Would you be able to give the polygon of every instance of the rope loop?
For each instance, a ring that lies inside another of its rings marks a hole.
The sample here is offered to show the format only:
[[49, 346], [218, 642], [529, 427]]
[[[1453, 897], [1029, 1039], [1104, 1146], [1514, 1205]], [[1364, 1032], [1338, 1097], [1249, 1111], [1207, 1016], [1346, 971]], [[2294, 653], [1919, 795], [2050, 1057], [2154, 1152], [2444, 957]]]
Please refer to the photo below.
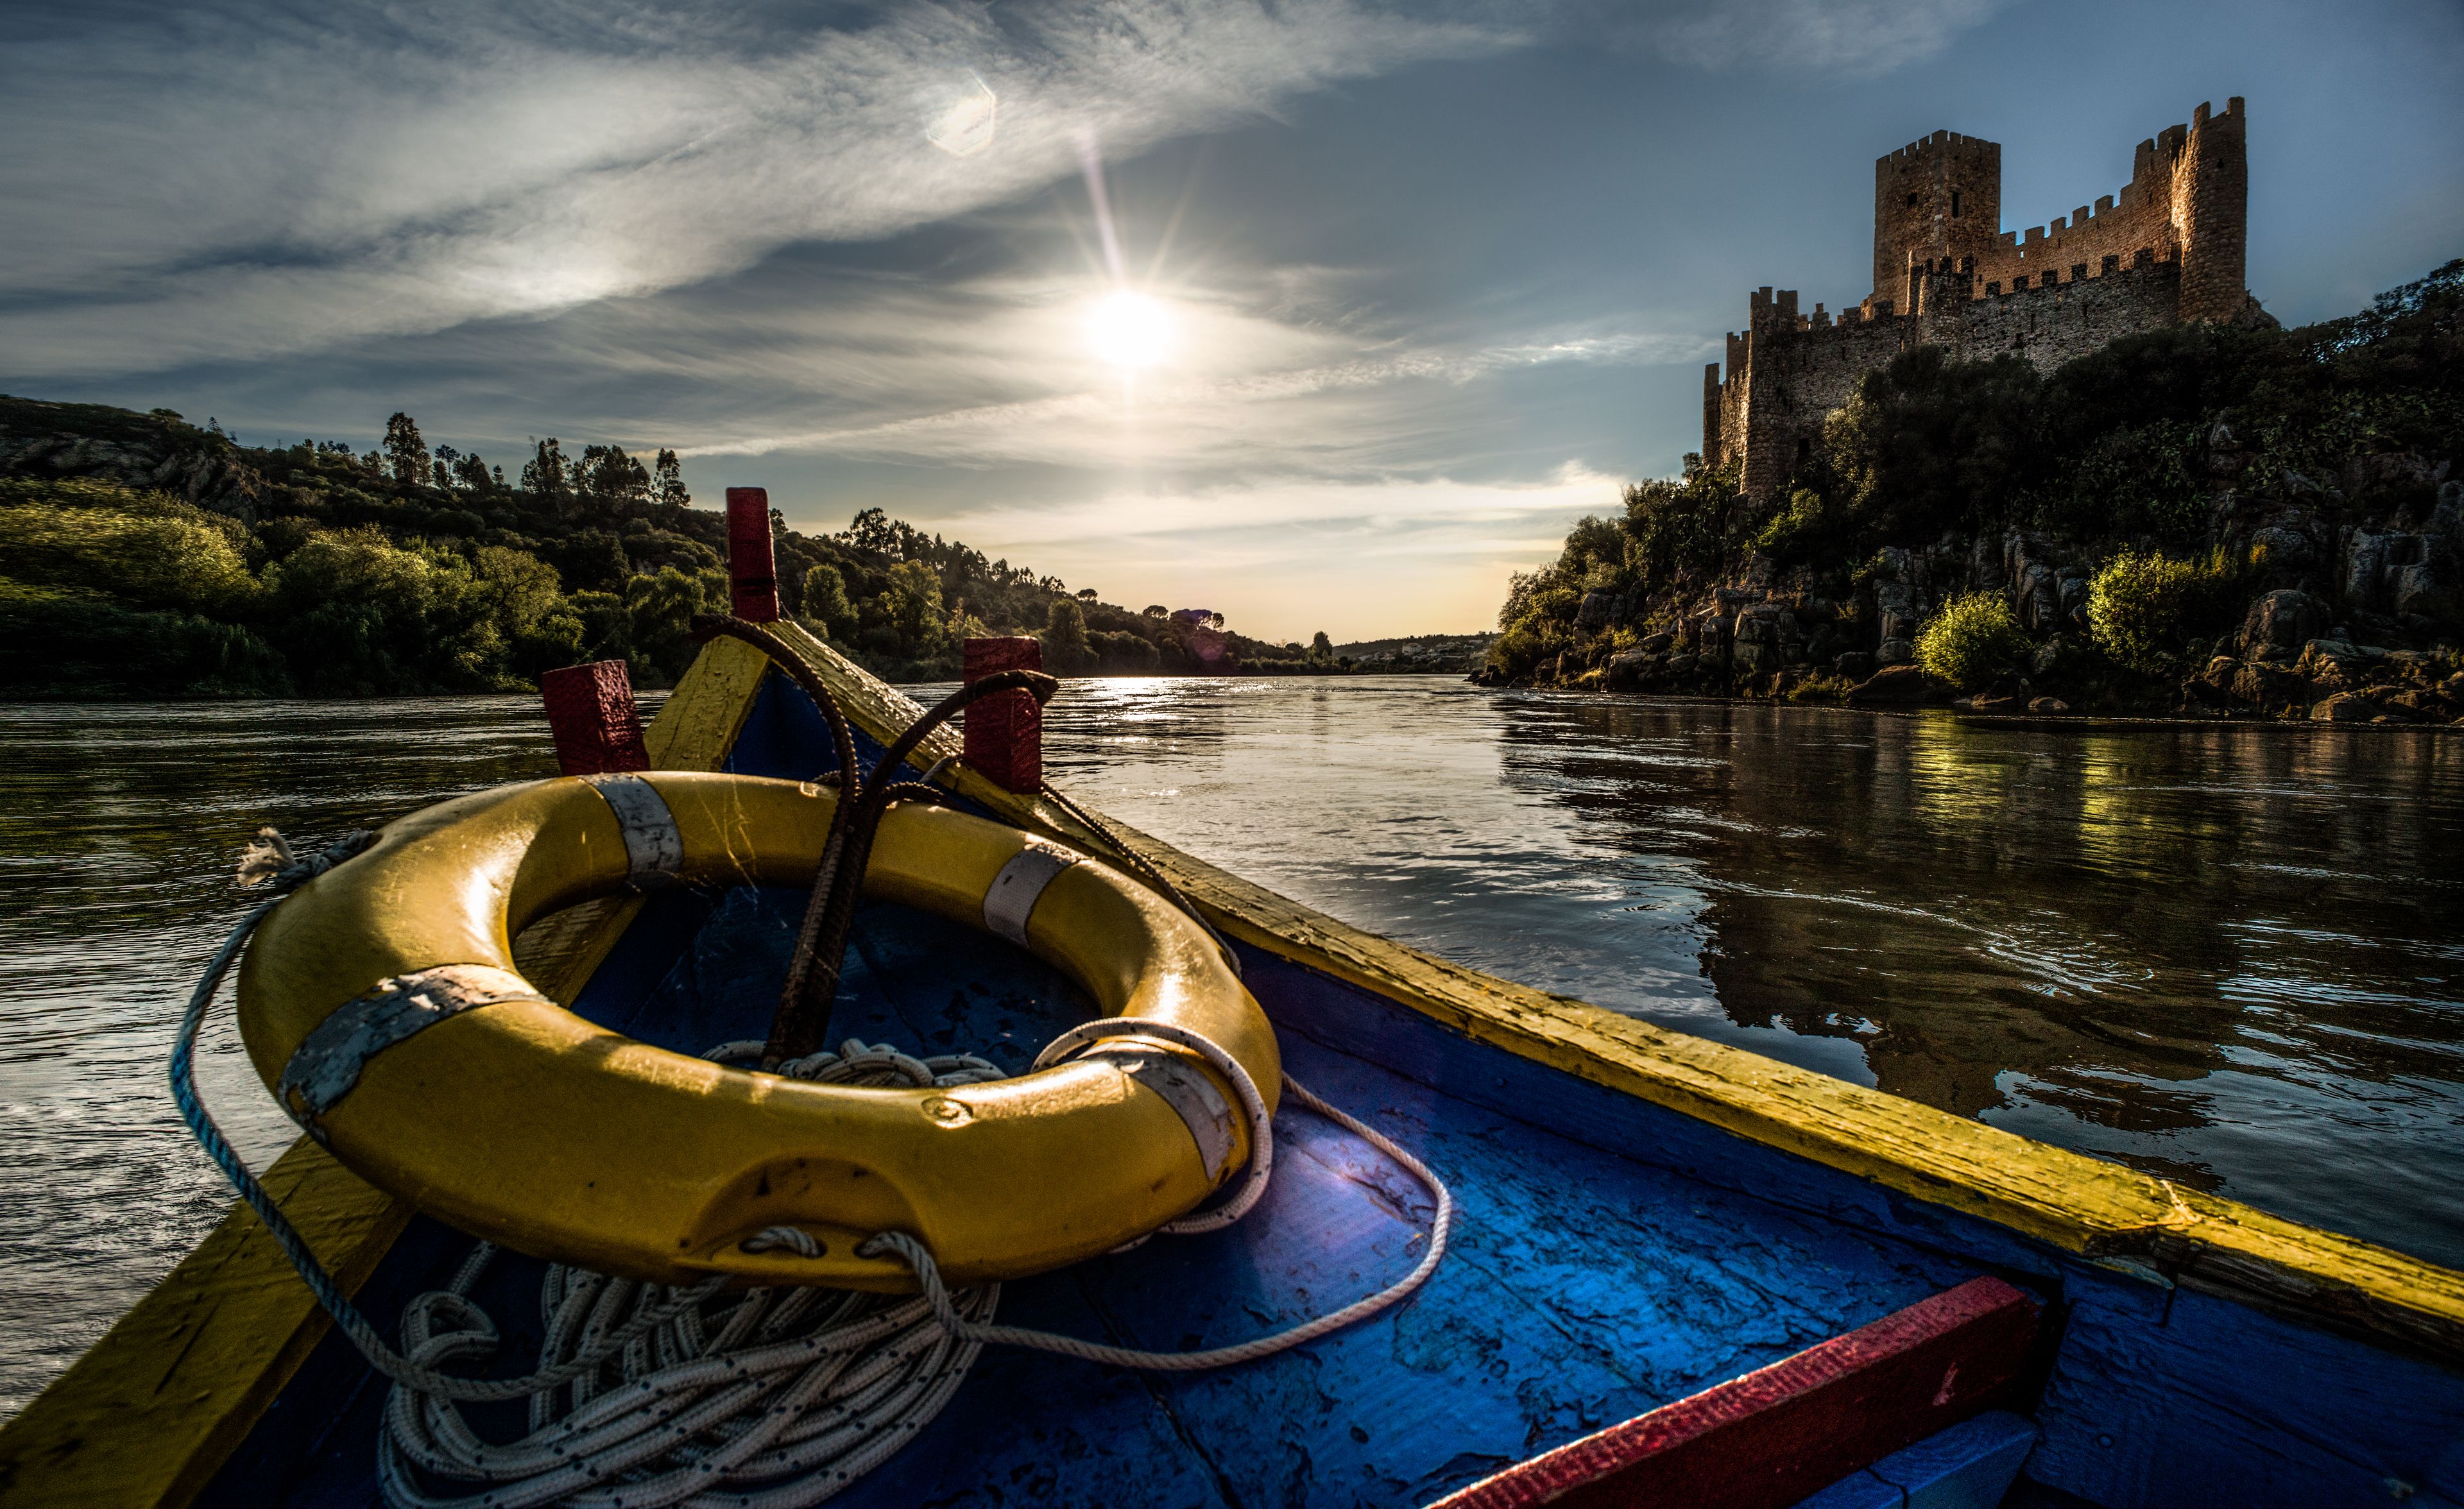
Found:
[[874, 1235], [857, 1248], [859, 1257], [895, 1257], [915, 1274], [923, 1301], [935, 1318], [955, 1338], [976, 1345], [1008, 1345], [1133, 1369], [1177, 1372], [1206, 1370], [1249, 1362], [1284, 1351], [1359, 1322], [1402, 1301], [1426, 1283], [1443, 1258], [1449, 1241], [1454, 1207], [1450, 1190], [1426, 1165], [1381, 1133], [1329, 1104], [1287, 1074], [1282, 1082], [1287, 1094], [1302, 1105], [1355, 1134], [1406, 1170], [1429, 1191], [1435, 1204], [1425, 1249], [1412, 1270], [1392, 1285], [1339, 1309], [1277, 1333], [1227, 1346], [1189, 1352], [1157, 1352], [1105, 1345], [1051, 1332], [974, 1322], [957, 1313], [928, 1247], [911, 1234], [893, 1230]]
[[275, 827], [263, 825], [244, 851], [233, 879], [244, 888], [270, 887], [274, 896], [285, 895], [373, 845], [379, 835], [373, 830], [354, 830], [324, 849], [303, 857], [294, 850]]
[[1243, 1183], [1230, 1198], [1216, 1207], [1164, 1224], [1158, 1231], [1175, 1235], [1196, 1235], [1226, 1228], [1247, 1214], [1264, 1195], [1273, 1164], [1273, 1133], [1270, 1114], [1252, 1077], [1237, 1058], [1208, 1038], [1181, 1024], [1151, 1017], [1122, 1017], [1096, 1019], [1068, 1028], [1046, 1044], [1032, 1065], [1037, 1071], [1063, 1061], [1105, 1039], [1126, 1037], [1155, 1038], [1198, 1054], [1232, 1085], [1249, 1123], [1251, 1156]]

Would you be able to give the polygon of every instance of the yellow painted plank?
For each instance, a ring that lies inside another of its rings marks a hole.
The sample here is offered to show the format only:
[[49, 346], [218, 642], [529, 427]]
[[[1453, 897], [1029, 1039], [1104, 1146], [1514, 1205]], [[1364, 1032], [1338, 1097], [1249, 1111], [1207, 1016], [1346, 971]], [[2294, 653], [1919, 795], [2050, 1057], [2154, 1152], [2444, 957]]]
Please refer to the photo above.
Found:
[[[0, 1498], [14, 1506], [183, 1504], [203, 1487], [308, 1354], [326, 1328], [323, 1315], [260, 1220], [237, 1205], [214, 1231], [69, 1370], [0, 1432]], [[347, 1291], [358, 1288], [408, 1220], [409, 1210], [343, 1170], [304, 1137], [265, 1173], [262, 1180]]]
[[[0, 1430], [0, 1498], [15, 1509], [58, 1506], [179, 1506], [211, 1479], [331, 1324], [253, 1212], [236, 1204], [220, 1224], [90, 1350]], [[262, 1180], [347, 1293], [355, 1293], [408, 1222], [410, 1208], [362, 1181], [303, 1137], [266, 1171]], [[767, 661], [750, 647], [723, 640], [704, 653], [645, 734], [656, 767], [713, 771], [722, 762], [751, 707]], [[639, 909], [640, 898], [623, 896], [570, 908], [526, 929], [516, 950], [525, 973], [556, 1000], [572, 1001]]]
[[[2079, 1154], [1875, 1090], [1473, 971], [1350, 926], [1107, 820], [1231, 936], [1387, 997], [1485, 1043], [1933, 1204], [1963, 1212], [2084, 1257], [2140, 1258], [2192, 1283], [2454, 1362], [2464, 1362], [2464, 1275], [2360, 1239], [2312, 1228], [2115, 1164]], [[914, 705], [800, 630], [790, 637], [866, 731], [880, 739], [903, 726]], [[1103, 842], [1047, 801], [1005, 792], [961, 765], [955, 773], [956, 789], [1009, 820], [1100, 853]], [[958, 751], [958, 737], [943, 731], [928, 742], [929, 759]]]

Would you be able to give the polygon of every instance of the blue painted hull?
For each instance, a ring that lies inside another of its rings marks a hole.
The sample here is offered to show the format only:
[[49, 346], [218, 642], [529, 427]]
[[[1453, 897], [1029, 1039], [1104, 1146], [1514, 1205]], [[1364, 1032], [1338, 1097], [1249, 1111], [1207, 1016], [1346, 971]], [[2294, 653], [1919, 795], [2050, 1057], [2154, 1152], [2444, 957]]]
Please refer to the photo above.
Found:
[[[2026, 1465], [2022, 1502], [2149, 1505], [2444, 1503], [2464, 1478], [2464, 1380], [2447, 1368], [2134, 1272], [2108, 1268], [1457, 1035], [1418, 1012], [1253, 949], [1243, 959], [1296, 1078], [1419, 1152], [1460, 1200], [1453, 1251], [1426, 1289], [1400, 1309], [1262, 1363], [1190, 1376], [1134, 1374], [1047, 1355], [989, 1347], [947, 1411], [900, 1454], [833, 1502], [856, 1505], [1404, 1505], [1424, 1503], [1522, 1459], [1758, 1367], [1972, 1278], [1994, 1274], [2047, 1300], [2053, 1332], [2028, 1406], [2043, 1434]], [[1157, 1350], [1219, 1346], [1278, 1329], [1383, 1286], [1411, 1267], [1431, 1212], [1416, 1181], [1352, 1136], [1295, 1108], [1279, 1117], [1275, 1181], [1260, 1209], [1225, 1233], [1169, 1239], [1003, 1288], [1001, 1321]], [[979, 1052], [1017, 1071], [1059, 1027], [1089, 1014], [1065, 980], [1021, 951], [906, 908], [872, 905], [861, 915], [831, 1032], [925, 1052]], [[764, 1031], [803, 903], [801, 893], [750, 890], [654, 898], [574, 1006], [583, 1017], [685, 1052]], [[376, 1503], [372, 1456], [385, 1389], [341, 1338], [328, 1336], [201, 1497], [204, 1504], [332, 1506]], [[813, 710], [773, 678], [729, 765], [742, 773], [810, 777], [828, 762]], [[470, 1240], [421, 1218], [361, 1294], [382, 1324], [415, 1292], [444, 1285]], [[502, 1370], [518, 1371], [537, 1345], [538, 1264], [514, 1258], [497, 1263], [477, 1296], [508, 1329]]]

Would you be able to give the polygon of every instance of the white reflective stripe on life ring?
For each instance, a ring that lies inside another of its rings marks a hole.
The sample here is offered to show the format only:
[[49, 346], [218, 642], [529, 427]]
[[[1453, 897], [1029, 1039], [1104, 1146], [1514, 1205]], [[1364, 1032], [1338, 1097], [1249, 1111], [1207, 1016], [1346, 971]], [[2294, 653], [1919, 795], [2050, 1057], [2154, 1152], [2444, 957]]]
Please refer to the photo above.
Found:
[[632, 773], [610, 773], [582, 776], [606, 802], [619, 822], [628, 860], [628, 883], [638, 888], [649, 888], [672, 883], [681, 869], [684, 854], [682, 838], [671, 809], [650, 782]]
[[1023, 947], [1026, 945], [1026, 923], [1045, 889], [1057, 875], [1081, 860], [1081, 855], [1062, 846], [1030, 837], [1027, 846], [1004, 864], [985, 893], [982, 908], [987, 930]]

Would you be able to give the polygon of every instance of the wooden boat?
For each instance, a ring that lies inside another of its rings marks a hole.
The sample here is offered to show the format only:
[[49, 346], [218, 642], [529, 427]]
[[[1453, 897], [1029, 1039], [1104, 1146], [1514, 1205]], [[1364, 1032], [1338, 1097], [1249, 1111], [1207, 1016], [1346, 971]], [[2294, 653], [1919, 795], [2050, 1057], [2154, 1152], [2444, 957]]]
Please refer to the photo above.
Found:
[[[1292, 1351], [1235, 1367], [1159, 1377], [996, 1345], [923, 1433], [832, 1501], [849, 1504], [1732, 1504], [2349, 1505], [2464, 1501], [2464, 1275], [1876, 1092], [1462, 968], [1321, 915], [1154, 840], [1118, 829], [1235, 943], [1293, 1074], [1422, 1156], [1461, 1203], [1445, 1262], [1407, 1303]], [[13, 1505], [362, 1505], [375, 1502], [374, 1443], [388, 1387], [332, 1326], [253, 1214], [241, 1207], [0, 1435], [0, 1499]], [[1006, 1286], [1002, 1320], [1149, 1349], [1210, 1347], [1279, 1328], [1393, 1280], [1426, 1239], [1431, 1205], [1388, 1160], [1315, 1117], [1287, 1113], [1269, 1195], [1252, 1217], [1215, 1236], [1165, 1240]], [[777, 977], [779, 897], [668, 892], [561, 912], [519, 942], [527, 974], [594, 1021], [670, 1047], [759, 1034]], [[863, 915], [832, 1030], [945, 1051], [952, 1044], [1026, 1052], [1068, 1018], [1067, 992], [1020, 951], [878, 904]], [[361, 1181], [303, 1138], [264, 1177], [324, 1265], [381, 1326], [455, 1270], [471, 1242]], [[713, 641], [646, 733], [652, 766], [808, 777], [832, 762], [812, 701], [744, 643]], [[917, 710], [789, 623], [774, 626], [833, 691], [874, 758]], [[1106, 842], [1052, 800], [1004, 790], [962, 764], [947, 778], [961, 805], [1100, 855]], [[943, 732], [915, 763], [958, 752]]]

